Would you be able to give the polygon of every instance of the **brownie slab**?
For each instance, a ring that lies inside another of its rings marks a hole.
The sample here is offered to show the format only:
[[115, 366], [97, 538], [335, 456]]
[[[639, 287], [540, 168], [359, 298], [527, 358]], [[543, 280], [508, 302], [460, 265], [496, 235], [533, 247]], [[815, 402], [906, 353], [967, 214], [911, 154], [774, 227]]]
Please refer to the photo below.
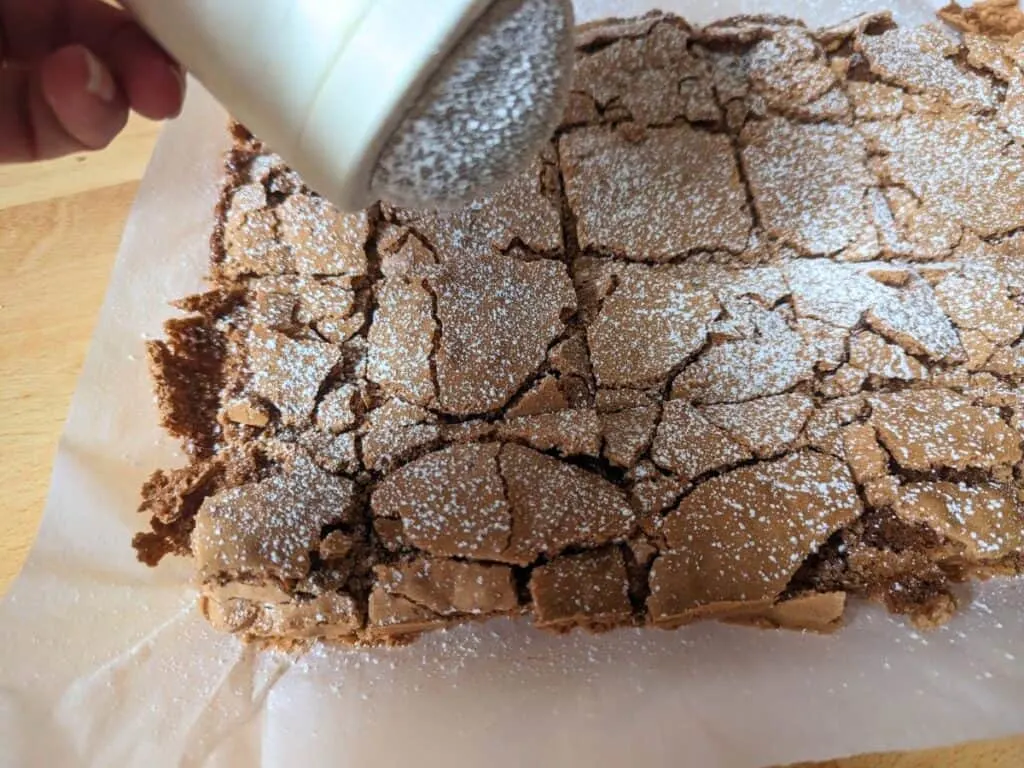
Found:
[[877, 600], [923, 627], [943, 623], [957, 610], [956, 583], [1024, 572], [1024, 153], [1016, 129], [1024, 77], [1011, 43], [970, 34], [961, 40], [938, 28], [899, 29], [886, 14], [867, 15], [827, 31], [776, 18], [732, 19], [699, 29], [670, 14], [586, 25], [578, 34], [575, 82], [564, 119], [550, 145], [507, 187], [456, 212], [408, 211], [382, 204], [356, 215], [342, 214], [310, 190], [270, 149], [236, 126], [212, 245], [210, 292], [188, 299], [149, 352], [164, 426], [189, 449], [186, 468], [157, 471], [142, 491], [150, 528], [134, 540], [140, 558], [153, 565], [170, 553], [194, 558], [205, 616], [223, 630], [260, 642], [400, 642], [429, 630], [499, 616], [522, 616], [553, 632], [636, 626], [671, 628], [702, 619], [820, 631], [837, 629], [850, 597]]

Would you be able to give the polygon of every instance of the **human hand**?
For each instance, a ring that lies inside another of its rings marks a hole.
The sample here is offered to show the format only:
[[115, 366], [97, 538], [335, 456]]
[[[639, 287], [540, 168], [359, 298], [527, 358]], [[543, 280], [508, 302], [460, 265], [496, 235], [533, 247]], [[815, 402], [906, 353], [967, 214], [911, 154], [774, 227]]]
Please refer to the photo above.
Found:
[[174, 117], [181, 111], [185, 83], [183, 71], [124, 11], [99, 0], [0, 0], [0, 162], [21, 162], [46, 159], [105, 146], [124, 128], [130, 109], [152, 120]]

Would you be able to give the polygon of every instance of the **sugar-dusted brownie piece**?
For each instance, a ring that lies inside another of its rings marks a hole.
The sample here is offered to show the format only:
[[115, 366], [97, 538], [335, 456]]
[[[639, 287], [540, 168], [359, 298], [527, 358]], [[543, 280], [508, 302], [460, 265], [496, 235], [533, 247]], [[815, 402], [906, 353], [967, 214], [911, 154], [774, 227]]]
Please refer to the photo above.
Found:
[[958, 40], [939, 28], [899, 29], [882, 13], [822, 31], [778, 18], [733, 19], [698, 29], [671, 15], [586, 25], [578, 35], [575, 82], [563, 122], [549, 146], [505, 190], [454, 213], [407, 211], [381, 205], [354, 216], [335, 211], [253, 136], [237, 128], [213, 240], [210, 292], [181, 302], [185, 312], [150, 349], [164, 426], [187, 443], [191, 462], [182, 469], [157, 472], [142, 491], [152, 528], [135, 539], [140, 556], [153, 565], [168, 552], [193, 556], [209, 621], [251, 640], [393, 642], [457, 622], [520, 615], [549, 630], [674, 627], [701, 619], [827, 631], [839, 626], [849, 597], [878, 600], [924, 627], [945, 621], [957, 609], [953, 583], [1024, 571], [1022, 488], [1024, 420], [1024, 157], [1016, 114], [1023, 75], [1014, 51], [978, 34]]

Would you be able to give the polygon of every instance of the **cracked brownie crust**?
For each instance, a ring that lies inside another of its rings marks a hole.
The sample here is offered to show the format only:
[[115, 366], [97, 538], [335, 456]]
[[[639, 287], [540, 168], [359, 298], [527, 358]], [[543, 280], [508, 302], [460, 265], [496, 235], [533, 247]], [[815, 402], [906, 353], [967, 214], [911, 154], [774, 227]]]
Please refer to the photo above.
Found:
[[675, 16], [655, 15], [582, 27], [570, 106], [554, 140], [526, 172], [493, 197], [446, 215], [378, 207], [354, 216], [337, 213], [255, 138], [237, 128], [212, 247], [212, 290], [187, 300], [150, 352], [164, 425], [191, 450], [188, 467], [157, 472], [142, 491], [151, 529], [134, 540], [141, 559], [153, 565], [169, 552], [194, 556], [208, 620], [247, 639], [389, 642], [466, 620], [524, 614], [546, 629], [678, 626], [701, 618], [826, 631], [840, 624], [848, 595], [876, 600], [926, 626], [943, 622], [956, 610], [953, 583], [1024, 571], [1024, 339], [1024, 153], [1013, 130], [1022, 75], [1015, 47], [971, 35], [962, 43], [936, 28], [899, 29], [883, 14], [817, 32], [783, 19], [736, 19], [697, 29]]

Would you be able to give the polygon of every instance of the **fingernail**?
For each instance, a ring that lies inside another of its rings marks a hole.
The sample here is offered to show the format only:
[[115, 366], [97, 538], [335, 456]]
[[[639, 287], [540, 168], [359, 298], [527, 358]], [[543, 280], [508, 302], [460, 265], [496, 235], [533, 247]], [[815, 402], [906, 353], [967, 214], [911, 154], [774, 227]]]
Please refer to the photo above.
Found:
[[104, 64], [90, 51], [85, 50], [85, 57], [88, 73], [88, 78], [86, 84], [86, 91], [107, 103], [113, 102], [117, 94], [116, 85], [110, 72]]
[[184, 101], [187, 89], [187, 76], [184, 70], [180, 67], [176, 65], [171, 65], [171, 70], [179, 85], [182, 105]]

